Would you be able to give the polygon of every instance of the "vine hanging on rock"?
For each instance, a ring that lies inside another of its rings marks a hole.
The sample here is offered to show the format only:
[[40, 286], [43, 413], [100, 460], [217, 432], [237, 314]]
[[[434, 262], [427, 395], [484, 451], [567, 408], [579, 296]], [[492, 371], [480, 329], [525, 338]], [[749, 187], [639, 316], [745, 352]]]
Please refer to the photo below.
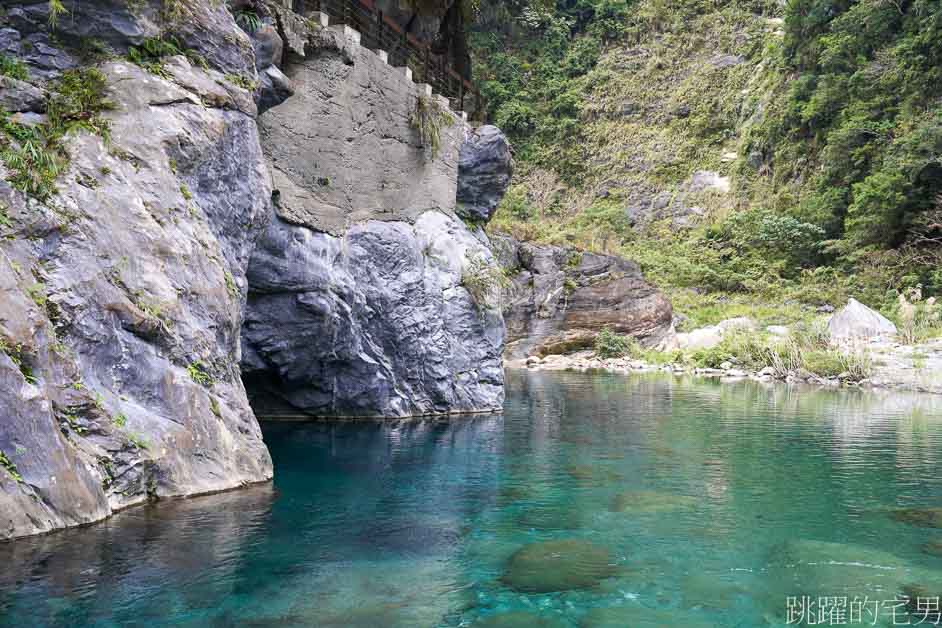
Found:
[[431, 97], [423, 96], [418, 96], [416, 102], [415, 109], [410, 119], [411, 126], [418, 131], [422, 146], [428, 149], [433, 160], [438, 155], [441, 145], [441, 133], [443, 128], [454, 124], [455, 120], [452, 114], [444, 107]]

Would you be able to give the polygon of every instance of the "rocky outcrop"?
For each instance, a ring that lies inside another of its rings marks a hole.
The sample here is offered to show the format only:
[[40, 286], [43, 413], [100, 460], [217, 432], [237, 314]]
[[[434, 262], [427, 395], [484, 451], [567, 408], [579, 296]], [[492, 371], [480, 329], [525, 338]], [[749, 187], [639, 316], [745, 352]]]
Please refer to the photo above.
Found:
[[488, 222], [505, 194], [513, 173], [513, 164], [510, 145], [505, 135], [496, 126], [486, 125], [474, 130], [460, 148], [457, 187], [457, 212], [464, 219], [476, 222]]
[[254, 119], [255, 109], [251, 93], [227, 82], [221, 72], [193, 68], [183, 57], [166, 60], [164, 79], [124, 61], [101, 65], [111, 109], [103, 114], [109, 125], [109, 141], [85, 131], [73, 131], [65, 140], [72, 161], [56, 181], [58, 193], [43, 203], [1, 184], [4, 209], [0, 255], [0, 446], [6, 470], [0, 473], [0, 538], [30, 534], [101, 519], [116, 510], [154, 498], [212, 492], [270, 479], [272, 465], [238, 373], [240, 331], [248, 258], [269, 214], [269, 186]]
[[504, 331], [500, 310], [476, 301], [465, 284], [478, 263], [489, 264], [493, 260], [482, 232], [475, 235], [454, 215], [459, 147], [467, 130], [439, 101], [422, 97], [448, 122], [441, 127], [437, 151], [414, 124], [419, 113], [419, 92], [412, 81], [336, 30], [310, 31], [303, 55], [283, 70], [297, 90], [293, 98], [260, 116], [260, 128], [274, 183], [275, 215], [249, 266], [250, 295], [244, 332], [244, 372], [259, 406], [273, 407], [276, 400], [304, 413], [322, 416], [405, 416], [500, 409], [503, 397], [501, 358]]
[[674, 335], [671, 304], [661, 292], [645, 281], [638, 266], [633, 262], [617, 257], [516, 241], [508, 236], [492, 236], [493, 246], [501, 265], [510, 276], [510, 285], [503, 293], [507, 338], [506, 356], [513, 359], [569, 352], [592, 346], [598, 332], [606, 327], [619, 334], [632, 336], [645, 346], [653, 346], [670, 341]]
[[828, 322], [828, 330], [831, 341], [835, 344], [895, 336], [897, 332], [896, 326], [888, 319], [855, 299], [850, 298], [846, 306], [831, 316]]
[[504, 395], [501, 360], [503, 326], [498, 309], [479, 308], [462, 284], [462, 271], [469, 258], [486, 255], [486, 248], [454, 217], [435, 211], [423, 213], [413, 224], [403, 221], [369, 221], [355, 225], [340, 237], [276, 220], [254, 255], [249, 278], [252, 289], [245, 329], [246, 352], [243, 366], [249, 386], [273, 394], [305, 412], [323, 416], [408, 416], [499, 409]]

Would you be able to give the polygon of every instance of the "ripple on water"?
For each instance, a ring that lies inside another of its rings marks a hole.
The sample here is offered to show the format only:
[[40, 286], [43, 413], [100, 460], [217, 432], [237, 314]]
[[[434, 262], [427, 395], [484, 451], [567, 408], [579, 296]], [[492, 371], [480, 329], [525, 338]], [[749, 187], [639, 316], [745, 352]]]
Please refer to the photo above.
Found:
[[278, 493], [262, 488], [126, 511], [101, 525], [0, 546], [0, 628], [111, 628], [120, 625], [436, 628], [541, 626], [545, 628], [784, 627], [788, 595], [891, 597], [896, 591], [942, 593], [938, 507], [942, 502], [942, 397], [831, 391], [748, 383], [725, 385], [667, 377], [507, 371], [507, 401], [504, 414], [439, 421], [263, 424], [274, 461]]

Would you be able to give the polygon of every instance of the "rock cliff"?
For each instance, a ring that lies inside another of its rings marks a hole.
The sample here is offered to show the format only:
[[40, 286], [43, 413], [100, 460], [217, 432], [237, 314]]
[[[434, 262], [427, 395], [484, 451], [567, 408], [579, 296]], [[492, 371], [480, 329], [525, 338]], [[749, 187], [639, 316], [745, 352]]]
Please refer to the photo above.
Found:
[[500, 311], [468, 289], [469, 271], [494, 266], [484, 233], [471, 231], [454, 214], [459, 146], [469, 130], [398, 71], [333, 29], [323, 29], [277, 5], [254, 5], [256, 22], [244, 29], [232, 14], [247, 7], [213, 2], [145, 2], [68, 3], [67, 16], [50, 16], [48, 2], [5, 3], [0, 39], [7, 74], [0, 83], [2, 180], [0, 190], [0, 540], [87, 523], [146, 500], [219, 491], [271, 479], [272, 465], [241, 377], [240, 364], [252, 382], [307, 412], [332, 415], [406, 415], [492, 409], [501, 406], [503, 325]]
[[[55, 179], [55, 192], [41, 199], [0, 182], [3, 240], [0, 249], [0, 450], [6, 473], [0, 473], [0, 537], [19, 536], [97, 520], [116, 510], [153, 498], [217, 491], [271, 478], [271, 463], [238, 373], [239, 341], [249, 255], [268, 215], [269, 184], [256, 129], [252, 93], [228, 81], [220, 71], [195, 68], [182, 56], [166, 60], [160, 77], [126, 61], [110, 61], [82, 79], [101, 79], [103, 90], [98, 134], [76, 125], [60, 139], [69, 158]], [[49, 138], [52, 112], [31, 122]], [[53, 100], [65, 97], [66, 82], [52, 84]], [[7, 158], [5, 175], [16, 183], [16, 162]], [[8, 150], [16, 149], [16, 139], [7, 137]]]
[[[459, 148], [469, 130], [440, 100], [422, 94], [401, 70], [390, 69], [377, 55], [330, 29], [309, 33], [304, 57], [286, 66], [285, 73], [295, 87], [295, 96], [261, 116], [260, 126], [275, 188], [274, 216], [250, 263], [243, 369], [260, 405], [274, 411], [278, 399], [297, 411], [320, 416], [407, 416], [499, 409], [503, 400], [502, 350], [503, 324], [499, 308], [477, 302], [463, 282], [475, 263], [493, 263], [484, 233], [473, 234], [455, 214]], [[434, 126], [437, 138], [423, 137], [422, 124]]]
[[663, 294], [645, 281], [636, 263], [617, 257], [517, 241], [506, 235], [491, 236], [494, 249], [501, 265], [510, 276], [509, 286], [503, 291], [503, 307], [507, 330], [506, 356], [511, 359], [566, 353], [592, 346], [598, 332], [607, 327], [617, 333], [631, 336], [647, 347], [673, 342], [672, 306]]

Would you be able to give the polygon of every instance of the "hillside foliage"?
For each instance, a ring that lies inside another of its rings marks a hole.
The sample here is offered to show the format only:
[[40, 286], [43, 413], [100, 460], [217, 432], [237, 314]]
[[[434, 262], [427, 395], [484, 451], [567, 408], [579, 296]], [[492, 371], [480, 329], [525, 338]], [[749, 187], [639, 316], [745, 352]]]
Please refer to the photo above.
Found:
[[[483, 0], [471, 39], [476, 81], [487, 100], [489, 117], [513, 140], [518, 174], [491, 227], [522, 237], [632, 256], [679, 304], [715, 295], [732, 304], [775, 300], [810, 305], [839, 305], [851, 295], [894, 314], [899, 293], [919, 285], [927, 296], [942, 293], [942, 0], [791, 0], [785, 5], [755, 0]], [[707, 170], [728, 182], [728, 189], [695, 187], [693, 175]], [[679, 223], [669, 215], [675, 207], [694, 210]]]

